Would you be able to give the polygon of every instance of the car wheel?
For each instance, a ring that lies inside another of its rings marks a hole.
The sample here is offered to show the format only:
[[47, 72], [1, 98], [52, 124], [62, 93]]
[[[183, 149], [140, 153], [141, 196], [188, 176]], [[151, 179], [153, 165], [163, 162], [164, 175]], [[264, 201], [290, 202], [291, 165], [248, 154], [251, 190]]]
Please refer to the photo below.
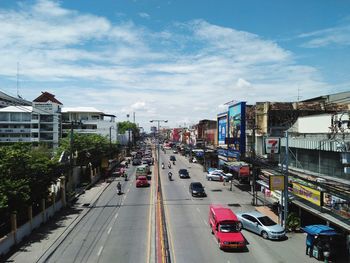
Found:
[[212, 178], [210, 177], [209, 176], [208, 181], [212, 181]]
[[241, 221], [240, 223], [239, 221], [238, 226], [239, 231], [241, 231], [243, 229], [243, 225]]
[[221, 244], [219, 238], [218, 240], [218, 244], [220, 251], [222, 249]]
[[261, 235], [264, 239], [268, 239], [268, 233], [266, 231], [262, 231], [261, 234]]

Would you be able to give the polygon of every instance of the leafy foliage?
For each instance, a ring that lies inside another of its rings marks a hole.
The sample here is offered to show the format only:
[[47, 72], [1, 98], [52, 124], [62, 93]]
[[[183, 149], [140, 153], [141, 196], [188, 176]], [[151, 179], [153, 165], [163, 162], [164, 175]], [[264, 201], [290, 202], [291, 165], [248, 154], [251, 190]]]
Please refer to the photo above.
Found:
[[139, 131], [139, 129], [136, 124], [128, 121], [124, 121], [126, 122], [119, 122], [118, 125], [118, 133], [123, 134], [128, 130], [132, 130], [133, 134], [137, 134]]

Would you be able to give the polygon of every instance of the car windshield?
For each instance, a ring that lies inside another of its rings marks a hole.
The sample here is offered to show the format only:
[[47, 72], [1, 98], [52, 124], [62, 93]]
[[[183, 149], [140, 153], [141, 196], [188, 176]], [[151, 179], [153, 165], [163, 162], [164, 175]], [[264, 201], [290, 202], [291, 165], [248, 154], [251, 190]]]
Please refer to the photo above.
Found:
[[195, 189], [202, 189], [203, 188], [202, 184], [198, 183], [194, 183], [193, 185], [192, 183], [192, 188]]
[[181, 169], [180, 168], [179, 173], [186, 174], [189, 172], [185, 169]]
[[277, 224], [273, 221], [273, 220], [266, 216], [262, 216], [264, 217], [259, 217], [258, 220], [265, 226], [272, 226]]
[[223, 224], [219, 226], [219, 231], [225, 233], [238, 232], [239, 230], [238, 231], [238, 226], [235, 222], [234, 224]]

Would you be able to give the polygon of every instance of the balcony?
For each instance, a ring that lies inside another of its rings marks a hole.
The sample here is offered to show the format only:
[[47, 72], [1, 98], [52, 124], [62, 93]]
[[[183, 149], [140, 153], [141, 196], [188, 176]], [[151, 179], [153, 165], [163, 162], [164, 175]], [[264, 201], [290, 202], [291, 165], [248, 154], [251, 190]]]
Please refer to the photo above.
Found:
[[31, 142], [31, 138], [29, 137], [22, 138], [20, 137], [16, 138], [18, 137], [5, 138], [7, 137], [0, 137], [0, 142]]
[[31, 131], [31, 129], [29, 128], [1, 128], [0, 131], [0, 133], [30, 133]]

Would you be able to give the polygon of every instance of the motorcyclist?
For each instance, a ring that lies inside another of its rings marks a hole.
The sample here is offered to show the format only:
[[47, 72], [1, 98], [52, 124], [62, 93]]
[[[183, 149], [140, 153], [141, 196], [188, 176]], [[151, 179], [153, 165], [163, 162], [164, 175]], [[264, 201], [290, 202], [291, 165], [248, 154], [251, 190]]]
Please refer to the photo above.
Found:
[[171, 164], [169, 160], [168, 166], [169, 170], [171, 168]]
[[128, 176], [126, 172], [124, 176], [125, 176], [125, 181], [129, 180], [128, 179]]
[[175, 161], [173, 161], [173, 165], [175, 165]]
[[121, 184], [119, 181], [117, 185], [118, 194], [121, 194]]
[[162, 163], [162, 169], [164, 169], [164, 163]]
[[172, 178], [172, 173], [170, 172], [169, 171], [168, 176], [168, 177], [171, 182]]

